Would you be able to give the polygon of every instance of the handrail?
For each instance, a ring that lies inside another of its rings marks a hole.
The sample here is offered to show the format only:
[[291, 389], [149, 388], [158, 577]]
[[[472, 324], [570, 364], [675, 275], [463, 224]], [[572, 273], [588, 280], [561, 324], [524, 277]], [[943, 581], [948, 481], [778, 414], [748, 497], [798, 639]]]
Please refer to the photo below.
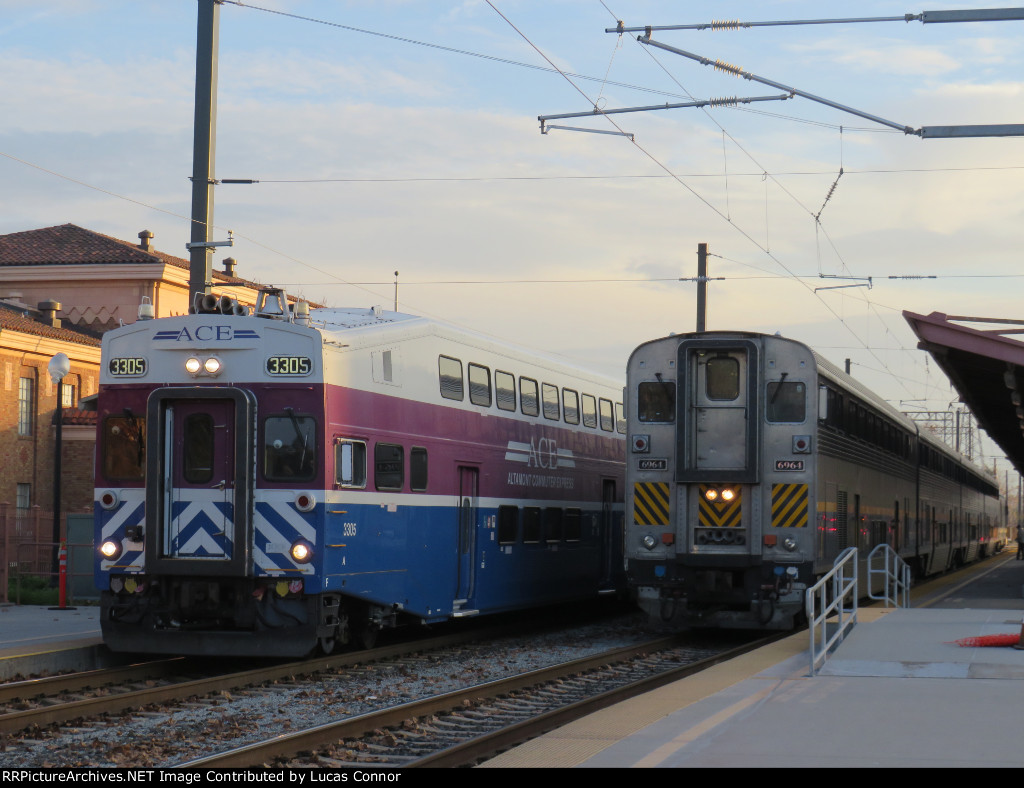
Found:
[[858, 548], [850, 547], [842, 551], [836, 559], [832, 570], [806, 591], [805, 608], [809, 625], [810, 641], [810, 675], [815, 675], [830, 653], [845, 637], [848, 632], [857, 622], [858, 590]]
[[[911, 567], [887, 544], [879, 544], [868, 555], [868, 598], [885, 601], [886, 607], [909, 607], [909, 595], [911, 583]], [[874, 592], [874, 577], [881, 575], [883, 591], [880, 595]], [[882, 567], [875, 567], [881, 557]]]

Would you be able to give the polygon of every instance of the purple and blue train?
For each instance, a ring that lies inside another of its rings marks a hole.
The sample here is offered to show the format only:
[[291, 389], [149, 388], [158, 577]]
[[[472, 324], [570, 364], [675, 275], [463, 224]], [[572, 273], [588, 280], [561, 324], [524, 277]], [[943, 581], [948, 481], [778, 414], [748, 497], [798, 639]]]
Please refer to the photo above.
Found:
[[370, 645], [382, 629], [590, 599], [623, 591], [624, 418], [621, 385], [557, 361], [428, 319], [379, 309], [322, 309], [290, 304], [281, 290], [265, 289], [253, 314], [226, 298], [208, 298], [197, 314], [139, 321], [108, 332], [103, 339], [95, 493], [96, 582], [101, 591], [103, 640], [115, 651], [187, 654], [292, 657], [345, 644]]

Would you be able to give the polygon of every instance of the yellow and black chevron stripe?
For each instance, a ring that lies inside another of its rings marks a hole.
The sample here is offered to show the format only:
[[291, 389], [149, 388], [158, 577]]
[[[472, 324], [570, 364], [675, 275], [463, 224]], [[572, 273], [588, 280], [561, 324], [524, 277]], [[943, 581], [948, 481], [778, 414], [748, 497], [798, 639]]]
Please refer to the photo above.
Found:
[[670, 487], [668, 482], [638, 482], [634, 484], [633, 499], [633, 522], [637, 525], [658, 525], [667, 526], [669, 522], [670, 496]]
[[706, 499], [705, 494], [709, 487], [701, 484], [699, 498], [698, 525], [704, 528], [715, 527], [740, 527], [742, 523], [742, 488], [736, 488], [736, 497], [731, 501], [726, 502], [719, 500], [711, 502]]
[[780, 483], [772, 485], [772, 527], [808, 527], [808, 484]]

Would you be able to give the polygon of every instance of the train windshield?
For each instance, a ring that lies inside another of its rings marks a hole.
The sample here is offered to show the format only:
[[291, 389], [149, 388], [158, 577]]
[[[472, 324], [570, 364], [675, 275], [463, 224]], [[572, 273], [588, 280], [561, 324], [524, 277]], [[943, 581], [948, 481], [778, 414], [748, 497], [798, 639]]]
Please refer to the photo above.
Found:
[[806, 388], [803, 382], [781, 380], [767, 383], [766, 420], [772, 422], [798, 423], [805, 421], [806, 401]]
[[102, 438], [102, 456], [101, 465], [104, 476], [110, 479], [129, 480], [142, 480], [145, 474], [145, 419], [136, 417], [128, 410], [125, 416], [110, 416], [104, 420]]
[[264, 476], [271, 481], [312, 480], [316, 471], [316, 420], [309, 416], [297, 416], [288, 408], [285, 414], [266, 418], [264, 429]]
[[676, 383], [667, 381], [659, 381], [657, 382], [641, 382], [638, 386], [638, 419], [642, 422], [674, 422], [675, 413]]

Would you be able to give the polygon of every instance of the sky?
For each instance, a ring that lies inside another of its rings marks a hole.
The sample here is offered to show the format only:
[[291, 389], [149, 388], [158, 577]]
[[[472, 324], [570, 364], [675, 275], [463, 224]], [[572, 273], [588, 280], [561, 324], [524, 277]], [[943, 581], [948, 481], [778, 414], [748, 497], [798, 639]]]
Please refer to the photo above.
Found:
[[[216, 178], [260, 181], [215, 188], [215, 240], [236, 239], [213, 258], [235, 257], [238, 274], [331, 306], [394, 306], [396, 270], [399, 310], [439, 318], [621, 378], [631, 349], [650, 339], [695, 329], [697, 244], [709, 247], [708, 329], [777, 332], [810, 345], [903, 411], [943, 411], [956, 406], [957, 393], [916, 341], [901, 311], [1022, 319], [1024, 211], [1020, 191], [1024, 154], [1022, 138], [922, 139], [899, 128], [1024, 122], [1024, 21], [933, 25], [901, 18], [925, 10], [994, 8], [1006, 4], [968, 0], [914, 7], [888, 2], [581, 0], [259, 0], [250, 4], [225, 1], [220, 12]], [[133, 242], [147, 228], [159, 250], [187, 258], [197, 11], [196, 0], [0, 0], [0, 235], [68, 223]], [[609, 32], [619, 19], [629, 26], [896, 17], [901, 21], [654, 32], [655, 40], [785, 86], [775, 88]], [[898, 129], [803, 97], [710, 108], [676, 108], [548, 121], [552, 124], [633, 135], [540, 129], [537, 116], [708, 100], [786, 95], [789, 87], [887, 121]], [[982, 444], [989, 465], [998, 448]]]

